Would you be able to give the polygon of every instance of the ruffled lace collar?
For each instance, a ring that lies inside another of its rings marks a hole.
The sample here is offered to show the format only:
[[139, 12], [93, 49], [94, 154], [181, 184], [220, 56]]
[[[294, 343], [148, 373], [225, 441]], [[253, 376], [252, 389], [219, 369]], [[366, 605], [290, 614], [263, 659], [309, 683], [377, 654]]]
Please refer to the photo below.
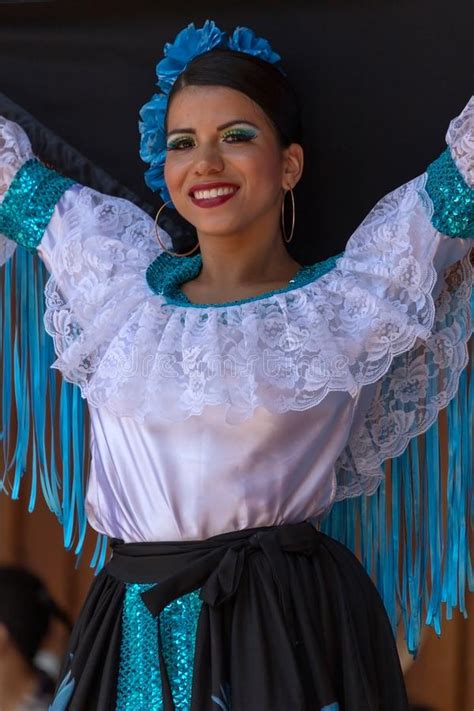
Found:
[[[361, 386], [377, 382], [388, 370], [394, 356], [413, 348], [418, 339], [428, 339], [436, 317], [432, 293], [438, 279], [433, 261], [440, 238], [425, 207], [424, 175], [383, 198], [350, 239], [343, 255], [302, 268], [286, 288], [240, 301], [212, 306], [190, 304], [179, 287], [200, 272], [200, 256], [182, 258], [159, 252], [153, 236], [153, 222], [126, 201], [108, 198], [86, 188], [72, 187], [63, 218], [69, 229], [64, 229], [52, 255], [53, 275], [47, 283], [45, 325], [53, 340], [58, 358], [54, 364], [66, 379], [77, 384], [92, 407], [106, 407], [115, 415], [178, 421], [200, 414], [206, 406], [224, 405], [227, 422], [244, 421], [259, 407], [275, 413], [313, 408], [331, 391], [343, 391], [355, 398]], [[467, 329], [462, 325], [445, 339], [450, 343]], [[465, 344], [460, 343], [460, 359], [465, 357]], [[467, 273], [460, 281], [470, 282]]]
[[269, 298], [277, 294], [286, 293], [310, 283], [314, 281], [332, 269], [340, 255], [333, 256], [323, 261], [301, 267], [293, 278], [289, 281], [287, 286], [280, 289], [268, 291], [253, 297], [232, 301], [223, 302], [216, 304], [211, 303], [199, 304], [192, 303], [183, 292], [181, 288], [183, 284], [196, 278], [202, 269], [202, 259], [200, 254], [189, 257], [175, 257], [163, 251], [150, 265], [146, 274], [147, 282], [154, 293], [165, 297], [167, 303], [179, 306], [197, 308], [219, 308], [239, 305]]

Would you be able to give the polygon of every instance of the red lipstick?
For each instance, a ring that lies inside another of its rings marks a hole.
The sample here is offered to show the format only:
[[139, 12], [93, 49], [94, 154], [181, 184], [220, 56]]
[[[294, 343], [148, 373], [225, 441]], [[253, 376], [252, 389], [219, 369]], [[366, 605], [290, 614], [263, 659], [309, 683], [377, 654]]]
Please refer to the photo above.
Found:
[[[189, 192], [192, 202], [199, 207], [214, 207], [220, 205], [229, 200], [238, 192], [239, 186], [231, 183], [217, 182], [209, 182], [193, 185]], [[212, 190], [219, 188], [233, 188], [234, 191], [223, 195], [219, 195], [211, 198], [199, 198], [195, 196], [196, 192]]]

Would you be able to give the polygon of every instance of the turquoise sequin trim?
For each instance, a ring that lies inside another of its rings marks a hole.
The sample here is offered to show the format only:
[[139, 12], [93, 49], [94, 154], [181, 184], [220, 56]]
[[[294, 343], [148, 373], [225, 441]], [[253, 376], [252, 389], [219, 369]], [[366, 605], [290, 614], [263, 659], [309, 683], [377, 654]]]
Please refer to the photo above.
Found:
[[[154, 586], [151, 584], [133, 583], [126, 586], [122, 620], [122, 636], [118, 683], [116, 711], [162, 711], [163, 705], [158, 650], [158, 638], [157, 621], [149, 611], [141, 599], [141, 593]], [[194, 591], [171, 602], [160, 615], [160, 623], [163, 653], [168, 673], [176, 711], [189, 711], [191, 703], [195, 644], [198, 620], [202, 604], [198, 591]]]
[[0, 232], [10, 239], [31, 250], [35, 250], [41, 240], [54, 211], [55, 206], [65, 191], [73, 185], [74, 181], [60, 175], [53, 170], [48, 168], [36, 159], [30, 159], [17, 172], [0, 206]]
[[474, 236], [474, 189], [469, 186], [455, 164], [449, 149], [446, 149], [437, 160], [432, 163], [427, 169], [428, 177], [426, 185], [426, 190], [433, 204], [434, 210], [432, 221], [433, 226], [442, 234], [453, 237], [469, 238]]
[[175, 257], [163, 251], [148, 268], [146, 276], [148, 284], [154, 293], [165, 296], [167, 302], [174, 305], [197, 308], [222, 307], [234, 306], [267, 298], [275, 294], [285, 293], [314, 281], [335, 267], [336, 261], [342, 253], [312, 265], [302, 266], [287, 287], [266, 292], [257, 296], [218, 304], [192, 304], [181, 289], [181, 285], [197, 277], [202, 267], [202, 259], [200, 254], [190, 257]]

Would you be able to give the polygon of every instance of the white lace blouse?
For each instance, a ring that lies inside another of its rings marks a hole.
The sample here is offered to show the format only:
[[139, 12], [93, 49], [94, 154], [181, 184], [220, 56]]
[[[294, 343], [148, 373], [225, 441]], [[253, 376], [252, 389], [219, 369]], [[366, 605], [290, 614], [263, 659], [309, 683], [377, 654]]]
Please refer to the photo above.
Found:
[[[89, 521], [95, 530], [128, 542], [200, 539], [234, 530], [320, 517], [337, 499], [374, 492], [382, 477], [381, 462], [402, 453], [411, 438], [426, 430], [455, 393], [460, 375], [468, 360], [467, 344], [471, 335], [470, 297], [473, 273], [469, 255], [474, 217], [474, 97], [447, 131], [448, 151], [428, 171], [382, 198], [350, 238], [343, 254], [328, 265], [309, 266], [286, 289], [227, 304], [192, 305], [179, 290], [185, 267], [161, 252], [154, 235], [153, 220], [135, 205], [74, 183], [59, 199], [37, 249], [51, 275], [46, 288], [45, 327], [54, 340], [57, 367], [65, 379], [78, 385], [91, 413], [91, 465], [86, 506]], [[33, 158], [28, 138], [18, 125], [0, 118], [0, 202], [7, 194], [17, 172]], [[0, 265], [12, 255], [15, 246], [11, 233], [0, 237]]]

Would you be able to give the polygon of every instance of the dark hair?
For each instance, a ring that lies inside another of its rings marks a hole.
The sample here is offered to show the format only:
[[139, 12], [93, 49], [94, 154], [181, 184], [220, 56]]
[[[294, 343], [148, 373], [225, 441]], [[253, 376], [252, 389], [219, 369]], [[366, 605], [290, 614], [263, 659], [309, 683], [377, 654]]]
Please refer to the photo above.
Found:
[[40, 579], [35, 575], [22, 568], [14, 566], [0, 566], [0, 623], [4, 624], [17, 648], [27, 661], [32, 663], [34, 658], [47, 631], [52, 618], [56, 617], [70, 630], [71, 624], [68, 615], [56, 604]]
[[[250, 54], [223, 49], [216, 49], [197, 56], [191, 61], [185, 70], [176, 80], [169, 94], [165, 124], [166, 128], [168, 111], [174, 96], [182, 89], [189, 86], [223, 86], [242, 92], [257, 104], [264, 111], [274, 127], [283, 149], [293, 143], [302, 143], [302, 131], [301, 112], [297, 96], [290, 82], [278, 67]], [[174, 210], [165, 210], [165, 215], [161, 225], [172, 237], [173, 247], [178, 251], [188, 251], [196, 243], [196, 230]]]
[[293, 88], [285, 75], [276, 66], [257, 57], [245, 53], [222, 49], [217, 49], [197, 56], [189, 64], [186, 69], [176, 80], [169, 94], [167, 113], [174, 97], [179, 91], [188, 86], [224, 86], [238, 91], [246, 95], [262, 109], [275, 127], [282, 147], [286, 147], [295, 142], [302, 143], [301, 116], [298, 100]]

